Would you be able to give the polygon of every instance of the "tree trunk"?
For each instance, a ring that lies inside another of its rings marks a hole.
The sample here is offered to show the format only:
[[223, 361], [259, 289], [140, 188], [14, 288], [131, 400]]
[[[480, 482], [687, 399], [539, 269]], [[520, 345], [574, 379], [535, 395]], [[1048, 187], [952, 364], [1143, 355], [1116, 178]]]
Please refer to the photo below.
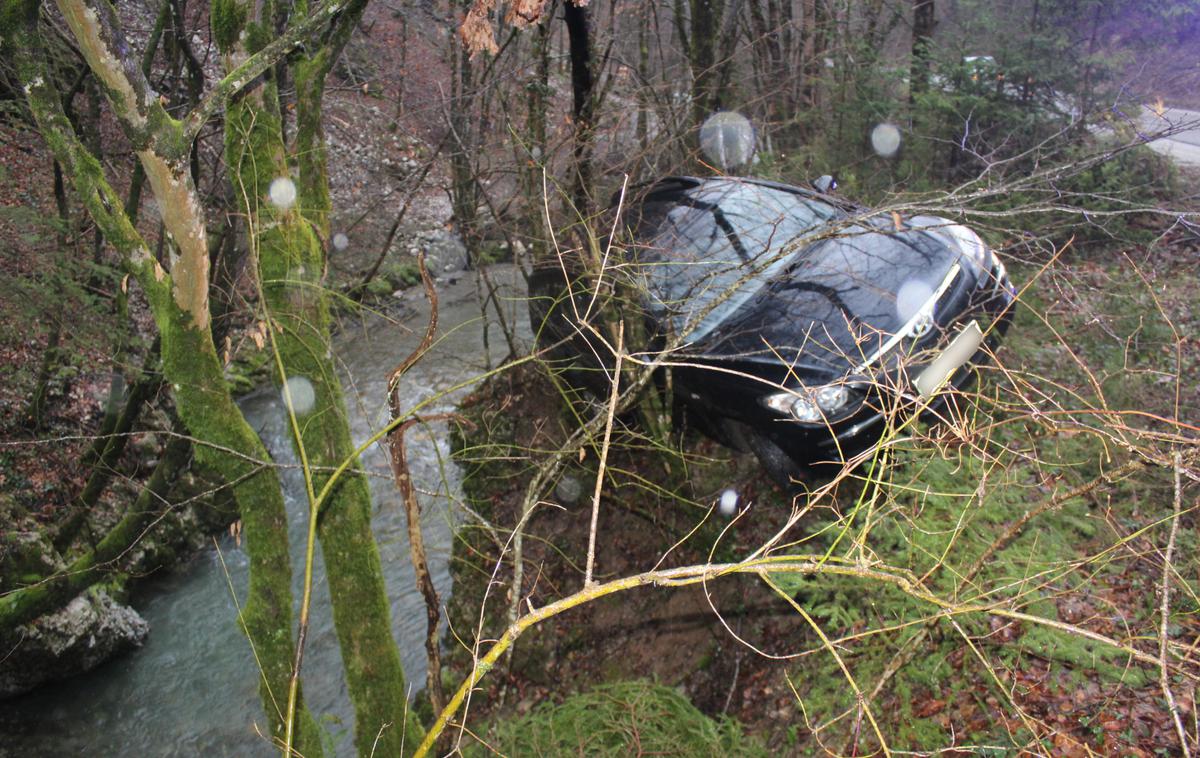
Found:
[[910, 76], [910, 105], [916, 95], [925, 92], [928, 87], [932, 38], [936, 22], [935, 11], [935, 0], [913, 0], [913, 23]]
[[294, 207], [280, 207], [263, 201], [273, 180], [289, 176], [289, 153], [284, 144], [277, 89], [269, 78], [260, 82], [227, 109], [226, 158], [244, 213], [255, 233], [252, 243], [257, 255], [263, 300], [281, 370], [278, 382], [308, 382], [313, 396], [311, 407], [292, 406], [298, 422], [293, 440], [311, 475], [310, 497], [320, 494], [330, 481], [329, 470], [350, 462], [325, 499], [310, 498], [310, 517], [316, 520], [350, 698], [355, 708], [355, 743], [360, 755], [401, 755], [418, 742], [422, 732], [407, 703], [405, 679], [391, 631], [390, 611], [378, 550], [371, 529], [371, 504], [369, 486], [354, 454], [342, 391], [331, 353], [329, 305], [323, 282], [326, 265], [324, 241], [330, 237], [330, 200], [321, 112], [326, 76], [361, 15], [365, 0], [347, 4], [323, 43], [290, 70], [296, 87], [296, 138], [293, 153], [299, 168], [297, 201]]
[[549, 148], [546, 135], [547, 101], [549, 96], [550, 22], [549, 17], [532, 29], [531, 55], [533, 59], [533, 73], [526, 85], [527, 129], [526, 139], [528, 155], [524, 156], [523, 164], [526, 228], [525, 238], [531, 259], [535, 264], [546, 260], [549, 255], [549, 243], [547, 239], [544, 202], [548, 201], [543, 190], [543, 171], [547, 164]]
[[586, 5], [577, 5], [575, 0], [567, 0], [563, 7], [569, 42], [573, 99], [573, 113], [574, 131], [572, 197], [575, 215], [586, 220], [592, 207], [592, 158], [594, 134], [595, 88], [593, 45], [591, 31], [590, 8]]

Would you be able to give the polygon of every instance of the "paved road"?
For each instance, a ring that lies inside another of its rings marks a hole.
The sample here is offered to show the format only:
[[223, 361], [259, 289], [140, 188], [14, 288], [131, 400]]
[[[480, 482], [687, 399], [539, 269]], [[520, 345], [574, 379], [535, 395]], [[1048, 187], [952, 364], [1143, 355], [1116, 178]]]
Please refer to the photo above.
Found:
[[1151, 135], [1165, 130], [1179, 128], [1178, 132], [1151, 142], [1149, 146], [1155, 151], [1172, 158], [1181, 165], [1200, 168], [1200, 112], [1174, 108], [1168, 108], [1160, 115], [1148, 109], [1142, 111], [1141, 126], [1144, 134]]

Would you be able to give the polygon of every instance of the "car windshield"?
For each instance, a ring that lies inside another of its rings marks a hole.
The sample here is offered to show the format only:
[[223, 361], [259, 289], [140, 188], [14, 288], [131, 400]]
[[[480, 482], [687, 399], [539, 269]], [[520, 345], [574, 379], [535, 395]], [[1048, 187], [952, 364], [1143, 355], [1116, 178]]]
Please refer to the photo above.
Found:
[[763, 184], [730, 179], [688, 183], [684, 180], [657, 184], [643, 201], [635, 227], [635, 256], [650, 294], [650, 306], [659, 320], [669, 323], [673, 331], [691, 343], [702, 339], [786, 266], [799, 247], [788, 244], [807, 231], [841, 213], [832, 206], [798, 192]]
[[736, 179], [697, 180], [668, 179], [652, 187], [642, 201], [634, 227], [634, 258], [644, 282], [652, 316], [679, 336], [693, 355], [767, 361], [792, 360], [803, 354], [805, 364], [836, 372], [857, 364], [899, 329], [935, 291], [959, 255], [955, 247], [895, 217], [855, 218], [845, 211], [799, 189]]
[[884, 218], [841, 229], [838, 234], [809, 245], [784, 269], [720, 323], [708, 337], [703, 349], [707, 354], [790, 361], [802, 359], [807, 366], [823, 366], [836, 373], [861, 362], [901, 328], [932, 296], [959, 255], [952, 248], [917, 230], [895, 231]]

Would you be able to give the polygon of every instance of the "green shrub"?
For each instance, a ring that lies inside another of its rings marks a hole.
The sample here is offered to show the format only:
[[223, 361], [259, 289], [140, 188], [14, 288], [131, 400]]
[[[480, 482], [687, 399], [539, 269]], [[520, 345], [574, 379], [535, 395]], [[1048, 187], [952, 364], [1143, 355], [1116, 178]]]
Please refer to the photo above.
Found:
[[530, 757], [543, 756], [585, 755], [590, 757], [642, 755], [703, 757], [732, 756], [748, 757], [768, 755], [765, 746], [744, 734], [737, 723], [728, 719], [714, 720], [704, 715], [675, 690], [643, 680], [599, 686], [586, 693], [574, 695], [559, 705], [542, 705], [526, 716], [501, 723], [487, 740], [488, 748], [477, 745], [467, 751], [468, 756], [492, 755], [491, 749], [503, 755]]

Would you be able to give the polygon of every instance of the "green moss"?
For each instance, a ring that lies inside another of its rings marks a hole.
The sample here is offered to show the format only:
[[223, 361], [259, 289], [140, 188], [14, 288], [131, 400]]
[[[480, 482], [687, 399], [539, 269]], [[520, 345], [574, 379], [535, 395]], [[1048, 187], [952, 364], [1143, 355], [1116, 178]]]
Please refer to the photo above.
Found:
[[221, 52], [227, 53], [233, 50], [246, 23], [246, 10], [240, 0], [213, 0], [210, 13], [212, 31], [214, 40]]
[[[31, 25], [36, 23], [38, 11], [40, 4], [37, 0], [3, 0], [0, 4], [0, 34], [7, 44], [16, 44], [19, 40], [19, 36]], [[22, 44], [29, 44], [30, 40], [25, 40]]]
[[323, 47], [306, 58], [297, 62], [293, 69], [297, 94], [296, 111], [296, 156], [300, 171], [298, 194], [307, 216], [322, 238], [328, 240], [330, 232], [330, 211], [332, 206], [328, 179], [326, 139], [324, 139], [322, 107], [326, 76], [330, 67], [330, 49]]
[[263, 24], [255, 21], [251, 21], [245, 25], [245, 46], [247, 53], [252, 55], [258, 52], [268, 45], [275, 37], [268, 28]]
[[185, 166], [190, 155], [191, 143], [185, 133], [182, 122], [171, 117], [159, 102], [154, 102], [148, 109], [147, 142], [152, 140], [154, 152], [173, 164], [181, 167]]
[[[249, 426], [225, 388], [223, 372], [208, 333], [194, 329], [189, 315], [170, 307], [161, 323], [164, 374], [173, 385], [179, 414], [192, 435], [210, 444], [197, 446], [197, 462], [217, 472], [232, 485], [239, 508], [250, 561], [250, 589], [241, 615], [262, 669], [262, 692], [273, 735], [282, 736], [282, 722], [275, 707], [276, 693], [287, 692], [294, 652], [291, 635], [291, 569], [287, 537], [287, 518], [278, 478], [272, 469], [259, 467], [253, 462], [271, 459], [257, 434]], [[296, 743], [305, 754], [320, 755], [320, 736], [311, 714], [303, 706], [298, 718]]]
[[[1012, 644], [1001, 648], [999, 658], [1008, 665], [1017, 666], [1023, 657], [1031, 655], [1054, 662], [1057, 668], [1065, 668], [1073, 681], [1079, 682], [1093, 675], [1107, 683], [1121, 684], [1131, 687], [1141, 687], [1157, 681], [1155, 673], [1109, 646], [1087, 639], [1063, 633], [1045, 626], [1031, 626]], [[1057, 620], [1057, 612], [1052, 602], [1044, 601], [1033, 609], [1039, 616]]]

